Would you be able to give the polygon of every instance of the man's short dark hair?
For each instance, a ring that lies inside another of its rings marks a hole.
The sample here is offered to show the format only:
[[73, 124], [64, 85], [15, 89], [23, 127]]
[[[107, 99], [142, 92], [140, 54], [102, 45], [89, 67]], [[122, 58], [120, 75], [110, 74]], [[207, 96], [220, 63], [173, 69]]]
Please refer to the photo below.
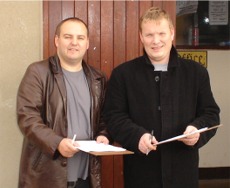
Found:
[[56, 28], [55, 35], [60, 36], [60, 33], [61, 27], [65, 22], [70, 21], [83, 23], [87, 30], [87, 37], [89, 34], [88, 28], [85, 22], [79, 18], [75, 17], [70, 17], [68, 18], [67, 18], [63, 20], [58, 24]]

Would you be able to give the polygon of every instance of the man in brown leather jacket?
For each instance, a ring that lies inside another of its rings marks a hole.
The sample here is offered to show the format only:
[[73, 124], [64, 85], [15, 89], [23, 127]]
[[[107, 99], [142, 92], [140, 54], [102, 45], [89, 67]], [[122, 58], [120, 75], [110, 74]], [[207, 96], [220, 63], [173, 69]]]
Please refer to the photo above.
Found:
[[17, 118], [20, 129], [24, 136], [20, 168], [19, 183], [19, 188], [55, 188], [74, 187], [76, 188], [101, 187], [100, 176], [100, 159], [78, 150], [72, 142], [73, 135], [76, 134], [76, 140], [85, 140], [96, 139], [98, 142], [109, 143], [107, 132], [101, 118], [101, 110], [104, 100], [106, 79], [103, 73], [84, 62], [83, 57], [89, 46], [88, 29], [84, 22], [77, 18], [69, 18], [64, 20], [57, 26], [55, 36], [55, 44], [57, 48], [57, 55], [53, 56], [46, 60], [34, 63], [29, 66], [22, 80], [18, 91], [17, 102]]

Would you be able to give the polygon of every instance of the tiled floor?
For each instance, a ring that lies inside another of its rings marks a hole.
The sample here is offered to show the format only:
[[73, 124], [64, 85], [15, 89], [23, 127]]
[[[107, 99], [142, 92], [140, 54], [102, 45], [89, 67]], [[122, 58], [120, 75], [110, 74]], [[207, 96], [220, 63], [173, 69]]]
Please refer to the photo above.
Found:
[[199, 188], [230, 188], [230, 179], [219, 179], [215, 180], [200, 180], [199, 183]]

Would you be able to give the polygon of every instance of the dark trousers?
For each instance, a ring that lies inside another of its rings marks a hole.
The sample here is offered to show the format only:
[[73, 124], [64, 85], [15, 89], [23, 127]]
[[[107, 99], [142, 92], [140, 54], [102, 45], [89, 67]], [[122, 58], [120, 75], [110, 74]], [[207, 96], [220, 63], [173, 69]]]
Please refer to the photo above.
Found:
[[77, 180], [79, 181], [73, 182], [67, 182], [67, 188], [89, 188], [89, 178], [85, 179], [87, 180], [79, 179]]

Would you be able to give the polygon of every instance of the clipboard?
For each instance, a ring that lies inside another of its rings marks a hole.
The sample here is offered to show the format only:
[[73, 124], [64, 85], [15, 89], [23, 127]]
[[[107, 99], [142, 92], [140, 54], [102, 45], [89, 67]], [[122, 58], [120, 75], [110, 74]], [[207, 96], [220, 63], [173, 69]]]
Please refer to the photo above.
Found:
[[134, 154], [134, 152], [127, 150], [123, 151], [110, 151], [98, 152], [92, 151], [87, 153], [97, 156], [103, 156], [118, 155], [125, 155]]
[[75, 148], [77, 148], [82, 151], [96, 156], [116, 155], [121, 155], [134, 154], [134, 152], [127, 150], [124, 148], [117, 146], [115, 146], [107, 144], [100, 143], [96, 143], [96, 141], [92, 140], [87, 140], [85, 141], [76, 141], [79, 145], [79, 146]]
[[201, 133], [212, 130], [212, 129], [216, 129], [224, 125], [221, 124], [219, 125], [218, 125], [210, 127], [205, 127], [200, 129], [187, 134], [184, 134], [177, 136], [161, 141], [156, 144], [153, 145], [159, 145], [170, 142], [175, 141], [179, 139], [184, 138], [191, 135], [198, 133]]

